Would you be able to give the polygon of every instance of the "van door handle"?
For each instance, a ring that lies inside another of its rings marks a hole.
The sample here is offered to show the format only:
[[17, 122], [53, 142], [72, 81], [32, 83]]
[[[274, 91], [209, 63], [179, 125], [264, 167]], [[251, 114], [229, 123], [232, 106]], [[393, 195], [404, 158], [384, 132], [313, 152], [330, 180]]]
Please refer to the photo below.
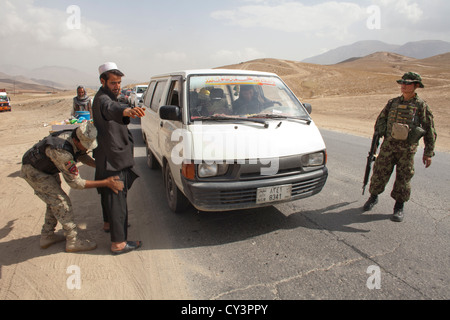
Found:
[[160, 122], [160, 126], [162, 129], [163, 125], [163, 121]]

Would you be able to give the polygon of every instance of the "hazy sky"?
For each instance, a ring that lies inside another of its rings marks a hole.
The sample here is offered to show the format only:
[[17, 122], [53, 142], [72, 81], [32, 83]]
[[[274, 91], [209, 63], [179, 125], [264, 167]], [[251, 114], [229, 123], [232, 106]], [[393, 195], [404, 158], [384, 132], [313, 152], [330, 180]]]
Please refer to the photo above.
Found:
[[365, 0], [361, 1], [227, 0], [218, 1], [210, 0], [129, 0], [125, 1], [103, 0], [0, 0], [1, 15], [0, 24], [0, 38], [3, 45], [0, 51], [0, 65], [15, 65], [27, 68], [36, 68], [44, 66], [67, 66], [97, 75], [97, 67], [105, 61], [115, 61], [128, 78], [146, 81], [154, 74], [184, 69], [217, 67], [258, 58], [279, 58], [299, 61], [335, 48], [362, 40], [378, 40], [393, 44], [399, 44], [426, 39], [450, 41], [450, 0]]

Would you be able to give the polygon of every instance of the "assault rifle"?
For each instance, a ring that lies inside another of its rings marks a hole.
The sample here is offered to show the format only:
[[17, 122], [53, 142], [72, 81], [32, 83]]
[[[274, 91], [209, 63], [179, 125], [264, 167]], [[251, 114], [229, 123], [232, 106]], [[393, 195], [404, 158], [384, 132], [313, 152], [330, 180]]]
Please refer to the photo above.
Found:
[[369, 181], [371, 170], [372, 164], [376, 159], [377, 155], [376, 155], [380, 142], [381, 137], [378, 132], [375, 132], [373, 137], [371, 146], [367, 160], [366, 168], [365, 172], [363, 188], [363, 195], [365, 194], [365, 190], [367, 185]]

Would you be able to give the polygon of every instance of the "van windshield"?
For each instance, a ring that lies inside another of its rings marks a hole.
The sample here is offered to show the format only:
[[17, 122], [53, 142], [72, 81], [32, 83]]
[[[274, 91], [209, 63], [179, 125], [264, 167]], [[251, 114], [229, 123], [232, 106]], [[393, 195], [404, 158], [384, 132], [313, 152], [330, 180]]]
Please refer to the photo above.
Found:
[[220, 117], [220, 119], [253, 118], [257, 117], [272, 118], [282, 118], [280, 117], [293, 118], [310, 119], [308, 113], [282, 81], [278, 77], [265, 76], [219, 75], [207, 75], [191, 76], [189, 79], [189, 108], [191, 121]]

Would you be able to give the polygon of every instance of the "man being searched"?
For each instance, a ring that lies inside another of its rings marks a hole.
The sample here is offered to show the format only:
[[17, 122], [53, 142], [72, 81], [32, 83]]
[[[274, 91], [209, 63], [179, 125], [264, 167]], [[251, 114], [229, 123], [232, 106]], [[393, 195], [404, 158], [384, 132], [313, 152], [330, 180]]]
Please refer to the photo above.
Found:
[[375, 130], [384, 140], [375, 163], [370, 185], [370, 197], [363, 207], [364, 211], [370, 211], [378, 203], [378, 195], [384, 191], [395, 166], [397, 174], [391, 196], [396, 202], [391, 220], [395, 222], [402, 222], [404, 218], [404, 203], [410, 200], [411, 192], [411, 181], [415, 173], [414, 164], [414, 157], [418, 150], [419, 141], [423, 136], [425, 145], [423, 157], [423, 162], [426, 168], [430, 167], [434, 153], [435, 144], [437, 136], [432, 113], [426, 102], [419, 97], [415, 91], [419, 88], [424, 88], [421, 76], [412, 72], [407, 72], [398, 82], [401, 86], [402, 95], [389, 101], [387, 105], [382, 111], [375, 124]]
[[[118, 177], [112, 177], [99, 181], [85, 180], [81, 178], [77, 165], [78, 161], [95, 168], [95, 162], [86, 152], [93, 149], [97, 146], [97, 131], [92, 123], [83, 123], [77, 129], [73, 130], [71, 136], [66, 139], [61, 138], [61, 133], [52, 134], [39, 142], [24, 154], [22, 162], [21, 175], [34, 190], [35, 194], [47, 205], [44, 224], [41, 231], [40, 246], [45, 249], [58, 242], [66, 241], [66, 252], [90, 251], [96, 248], [95, 242], [80, 238], [78, 234], [71, 202], [69, 197], [61, 187], [60, 171], [70, 187], [76, 189], [85, 189], [101, 187], [106, 187], [117, 193], [123, 189], [123, 184]], [[58, 221], [63, 226], [65, 237], [54, 233]]]
[[134, 146], [133, 137], [127, 126], [131, 122], [130, 118], [143, 117], [145, 114], [144, 109], [139, 107], [129, 108], [119, 103], [117, 98], [121, 89], [121, 80], [124, 75], [117, 67], [116, 63], [108, 62], [99, 67], [101, 86], [94, 99], [93, 106], [94, 123], [98, 131], [98, 147], [94, 151], [94, 157], [96, 161], [96, 179], [101, 180], [113, 176], [119, 176], [124, 182], [124, 189], [118, 193], [111, 192], [108, 188], [98, 188], [101, 198], [105, 231], [109, 231], [111, 236], [111, 252], [115, 255], [129, 252], [142, 246], [142, 241], [127, 241], [128, 215], [127, 194], [134, 181], [138, 176], [133, 169], [134, 165]]

